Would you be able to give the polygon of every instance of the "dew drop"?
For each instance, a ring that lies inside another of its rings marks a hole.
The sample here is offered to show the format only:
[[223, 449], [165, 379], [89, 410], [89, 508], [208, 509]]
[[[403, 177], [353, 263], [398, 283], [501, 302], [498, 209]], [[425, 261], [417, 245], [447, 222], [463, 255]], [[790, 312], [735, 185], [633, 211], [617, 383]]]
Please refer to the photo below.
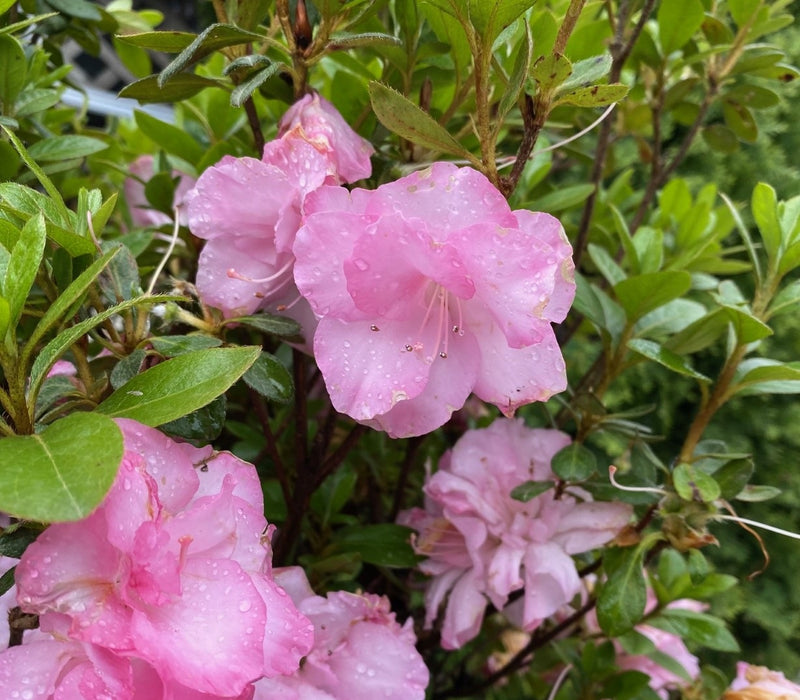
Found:
[[251, 606], [251, 605], [250, 601], [244, 600], [240, 602], [239, 607], [240, 612], [244, 613], [250, 610]]
[[364, 271], [368, 270], [369, 266], [368, 262], [360, 258], [358, 258], [353, 261], [353, 263], [359, 270]]

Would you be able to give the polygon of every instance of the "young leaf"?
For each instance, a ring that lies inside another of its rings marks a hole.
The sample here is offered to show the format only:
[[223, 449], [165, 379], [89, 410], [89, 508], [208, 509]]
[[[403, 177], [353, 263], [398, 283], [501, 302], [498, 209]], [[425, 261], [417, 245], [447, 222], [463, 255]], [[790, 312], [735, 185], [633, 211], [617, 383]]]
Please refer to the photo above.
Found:
[[338, 550], [346, 552], [355, 552], [359, 554], [362, 561], [378, 566], [407, 568], [416, 566], [418, 559], [410, 545], [410, 537], [413, 531], [406, 527], [389, 523], [370, 525], [361, 525], [344, 528], [338, 531], [334, 538], [334, 543]]
[[30, 156], [37, 161], [59, 161], [74, 158], [82, 158], [108, 148], [108, 144], [99, 139], [78, 135], [64, 135], [50, 137], [34, 143], [29, 150]]
[[569, 104], [581, 107], [593, 107], [606, 106], [610, 104], [618, 102], [624, 98], [629, 91], [629, 87], [620, 83], [613, 83], [576, 88], [560, 94], [553, 105]]
[[161, 88], [177, 74], [216, 50], [229, 46], [238, 45], [254, 42], [258, 44], [262, 41], [261, 35], [240, 29], [231, 25], [217, 23], [208, 27], [195, 38], [161, 73], [158, 78], [158, 84]]
[[287, 317], [278, 316], [267, 314], [259, 314], [255, 315], [238, 317], [224, 320], [223, 325], [230, 324], [242, 324], [268, 334], [284, 338], [296, 338], [301, 337], [302, 332], [299, 324], [294, 320]]
[[101, 501], [113, 482], [123, 455], [123, 443], [121, 431], [111, 419], [94, 413], [76, 412], [54, 423], [41, 433], [35, 435], [5, 437], [0, 443], [0, 510], [19, 518], [49, 522], [78, 520], [89, 514]]
[[690, 501], [697, 500], [707, 504], [720, 497], [721, 491], [720, 487], [714, 478], [687, 463], [681, 463], [676, 466], [673, 472], [673, 482], [677, 493], [683, 500]]
[[277, 62], [257, 71], [241, 83], [235, 87], [230, 96], [230, 102], [233, 107], [241, 107], [248, 98], [262, 85], [268, 80], [282, 70], [286, 68], [285, 64]]
[[386, 128], [408, 140], [439, 152], [445, 152], [468, 160], [479, 168], [481, 163], [454, 139], [446, 128], [442, 126], [419, 107], [395, 90], [373, 80], [368, 87], [372, 105], [377, 117]]
[[778, 217], [778, 205], [776, 191], [766, 183], [760, 182], [754, 187], [751, 203], [752, 212], [760, 233], [770, 260], [774, 260], [777, 253], [781, 246], [782, 236], [781, 226]]
[[722, 620], [709, 614], [696, 612], [686, 609], [670, 608], [664, 610], [658, 615], [648, 620], [648, 624], [676, 635], [683, 639], [705, 647], [721, 651], [734, 652], [739, 651], [739, 646], [735, 639], [726, 628]]
[[647, 590], [643, 570], [644, 543], [649, 538], [645, 538], [640, 544], [634, 547], [611, 547], [606, 549], [603, 556], [603, 565], [607, 579], [600, 591], [597, 604], [597, 618], [601, 627], [609, 636], [614, 637], [629, 632], [644, 614]]
[[46, 239], [46, 230], [43, 216], [39, 214], [28, 221], [21, 231], [20, 237], [11, 253], [3, 285], [3, 294], [9, 305], [10, 316], [9, 321], [11, 327], [15, 326], [18, 322], [39, 268], [43, 256]]
[[0, 102], [3, 106], [3, 113], [13, 114], [13, 107], [17, 97], [26, 84], [27, 70], [27, 65], [24, 51], [18, 40], [12, 36], [0, 35]]
[[509, 496], [515, 500], [522, 502], [527, 502], [553, 488], [556, 483], [552, 481], [527, 481], [513, 488]]
[[246, 346], [240, 347], [203, 349], [186, 353], [159, 364], [132, 378], [98, 406], [97, 411], [112, 417], [126, 417], [154, 427], [181, 417], [207, 404], [224, 392], [255, 362], [260, 353], [260, 348]]
[[197, 163], [204, 154], [204, 150], [200, 144], [185, 131], [178, 127], [164, 122], [142, 111], [135, 111], [134, 116], [137, 124], [144, 134], [150, 138], [165, 150], [193, 164]]

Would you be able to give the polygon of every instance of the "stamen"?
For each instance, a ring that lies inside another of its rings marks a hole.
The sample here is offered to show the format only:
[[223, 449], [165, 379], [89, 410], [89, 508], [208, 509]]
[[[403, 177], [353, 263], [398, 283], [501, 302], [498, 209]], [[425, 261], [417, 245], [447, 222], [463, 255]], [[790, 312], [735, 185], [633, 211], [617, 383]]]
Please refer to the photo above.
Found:
[[380, 330], [378, 326], [374, 324], [370, 325], [370, 330], [373, 332], [377, 332]]
[[276, 310], [282, 312], [290, 309], [293, 307], [303, 298], [301, 294], [298, 294], [290, 303], [286, 304], [281, 304], [276, 306]]
[[259, 284], [263, 284], [271, 282], [279, 278], [292, 268], [295, 259], [290, 258], [280, 269], [270, 276], [263, 278], [251, 278], [239, 273], [233, 268], [227, 269], [227, 274], [229, 278], [236, 279], [242, 281]]
[[557, 678], [549, 694], [548, 695], [547, 700], [553, 700], [568, 676], [568, 673], [572, 670], [573, 666], [572, 664], [568, 664], [561, 672]]
[[620, 490], [631, 492], [635, 492], [652, 493], [660, 495], [667, 495], [667, 492], [663, 489], [655, 487], [637, 487], [622, 485], [615, 478], [615, 474], [618, 470], [616, 466], [610, 465], [608, 470], [609, 472], [609, 477], [611, 484]]

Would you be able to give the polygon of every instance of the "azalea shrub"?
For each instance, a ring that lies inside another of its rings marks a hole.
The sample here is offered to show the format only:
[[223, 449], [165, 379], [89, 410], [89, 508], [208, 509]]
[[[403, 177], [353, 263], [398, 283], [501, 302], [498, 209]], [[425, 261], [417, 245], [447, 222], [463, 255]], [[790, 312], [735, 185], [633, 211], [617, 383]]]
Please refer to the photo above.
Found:
[[[797, 535], [785, 526], [800, 484], [769, 456], [790, 431], [800, 375], [793, 317], [800, 299], [800, 193], [789, 192], [778, 168], [743, 197], [703, 175], [748, 160], [756, 145], [782, 148], [776, 115], [791, 114], [796, 54], [789, 0], [216, 0], [198, 5], [201, 24], [192, 32], [170, 28], [158, 10], [134, 8], [130, 0], [0, 2], [0, 609], [0, 697], [27, 700], [335, 700], [483, 698], [694, 700], [800, 697], [800, 621], [786, 611]], [[65, 48], [77, 44], [88, 54], [110, 54], [133, 78], [121, 91], [131, 115], [97, 105], [92, 93], [76, 108]]]

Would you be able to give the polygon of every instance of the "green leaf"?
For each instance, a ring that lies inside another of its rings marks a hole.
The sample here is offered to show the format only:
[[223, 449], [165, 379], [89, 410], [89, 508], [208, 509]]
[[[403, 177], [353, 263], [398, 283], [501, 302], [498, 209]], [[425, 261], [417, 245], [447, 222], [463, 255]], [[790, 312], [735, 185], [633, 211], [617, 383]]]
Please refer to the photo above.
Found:
[[589, 86], [578, 88], [560, 94], [553, 105], [569, 104], [581, 107], [593, 107], [604, 106], [618, 102], [624, 98], [629, 91], [629, 86], [618, 83]]
[[751, 343], [769, 336], [773, 333], [771, 328], [751, 314], [748, 310], [738, 307], [727, 305], [722, 305], [722, 309], [727, 316], [733, 327], [739, 343], [744, 344]]
[[755, 142], [758, 135], [758, 128], [754, 118], [750, 110], [741, 103], [726, 99], [722, 102], [723, 116], [727, 125], [740, 140], [748, 142]]
[[547, 56], [540, 56], [534, 63], [530, 72], [531, 77], [535, 80], [540, 90], [545, 93], [552, 93], [568, 79], [572, 73], [572, 65], [568, 58], [560, 54], [555, 53]]
[[159, 429], [172, 437], [199, 442], [203, 444], [207, 444], [218, 438], [221, 433], [225, 423], [227, 402], [224, 393], [206, 405], [180, 418], [162, 424]]
[[221, 82], [194, 74], [182, 73], [171, 79], [167, 85], [160, 87], [158, 83], [158, 76], [154, 75], [148, 76], [129, 84], [120, 91], [119, 96], [134, 99], [144, 104], [156, 102], [168, 103], [181, 101], [189, 98], [209, 87], [221, 87]]
[[167, 301], [177, 301], [183, 298], [163, 295], [149, 295], [126, 301], [106, 309], [68, 328], [60, 333], [54, 338], [37, 354], [31, 370], [29, 394], [30, 400], [35, 403], [35, 399], [42, 381], [58, 358], [62, 355], [79, 339], [93, 329], [113, 316], [136, 306], [157, 304]]
[[249, 386], [267, 399], [281, 403], [288, 403], [294, 396], [293, 382], [290, 373], [279, 360], [269, 353], [263, 352], [244, 374], [243, 379]]
[[612, 64], [612, 58], [609, 53], [605, 53], [575, 62], [572, 66], [572, 74], [560, 84], [560, 90], [566, 90], [578, 87], [586, 87], [604, 78], [610, 71]]
[[761, 5], [761, 0], [728, 0], [728, 8], [731, 15], [737, 25], [741, 27], [751, 18], [754, 13]]
[[376, 32], [354, 34], [344, 33], [338, 33], [330, 37], [326, 50], [345, 50], [376, 45], [402, 46], [402, 41], [398, 38], [388, 34]]
[[16, 0], [0, 0], [0, 16], [6, 12], [13, 6], [16, 4]]
[[614, 637], [627, 633], [641, 620], [645, 609], [647, 589], [643, 571], [643, 558], [645, 550], [641, 543], [635, 547], [622, 548], [618, 547], [609, 547], [604, 551], [603, 565], [607, 578], [600, 591], [597, 604], [597, 616], [600, 626], [607, 635]]
[[189, 352], [161, 363], [132, 378], [98, 406], [97, 411], [112, 417], [126, 417], [154, 427], [183, 416], [205, 405], [224, 392], [254, 363], [260, 353], [260, 348], [244, 346], [233, 348], [213, 348]]
[[60, 213], [63, 221], [70, 221], [70, 213], [64, 202], [59, 190], [55, 186], [50, 179], [32, 158], [17, 137], [7, 126], [0, 124], [0, 126], [16, 149], [23, 161], [33, 173], [53, 200], [53, 204]]
[[343, 528], [336, 532], [334, 536], [334, 543], [338, 550], [346, 552], [358, 552], [362, 561], [378, 566], [407, 568], [414, 567], [419, 559], [410, 546], [410, 538], [413, 531], [409, 528], [393, 524], [377, 524], [375, 525], [361, 525]]
[[704, 503], [710, 503], [720, 497], [721, 488], [714, 478], [685, 462], [677, 465], [673, 471], [673, 483], [677, 493], [683, 500], [690, 501], [697, 500]]
[[256, 314], [258, 315], [242, 316], [224, 320], [222, 325], [241, 324], [253, 328], [267, 334], [283, 338], [294, 339], [301, 337], [302, 333], [300, 325], [294, 320], [287, 317], [278, 316], [267, 314]]
[[730, 390], [731, 394], [791, 394], [800, 393], [800, 369], [795, 366], [784, 364], [765, 358], [753, 358], [743, 361], [740, 365], [734, 383]]
[[166, 151], [175, 155], [195, 165], [204, 156], [204, 150], [199, 143], [181, 128], [164, 122], [142, 111], [136, 111], [134, 114], [136, 123], [145, 135], [149, 137]]
[[591, 242], [588, 246], [588, 251], [593, 263], [597, 266], [604, 278], [613, 286], [626, 279], [626, 274], [606, 249]]
[[3, 285], [3, 295], [8, 302], [10, 317], [9, 322], [11, 327], [15, 327], [21, 316], [27, 298], [37, 274], [43, 256], [46, 239], [46, 230], [43, 216], [40, 214], [27, 222], [20, 233], [20, 237], [11, 253]]
[[601, 289], [596, 285], [588, 283], [582, 275], [576, 273], [576, 294], [573, 307], [576, 311], [586, 316], [599, 330], [605, 334], [616, 344], [625, 326], [625, 314], [621, 307], [615, 302]]
[[722, 498], [729, 500], [737, 496], [747, 484], [754, 471], [754, 464], [752, 459], [745, 458], [731, 460], [713, 473], [713, 477], [719, 486]]
[[97, 22], [101, 21], [102, 17], [101, 13], [95, 5], [85, 0], [46, 0], [49, 5], [60, 12], [71, 17]]
[[751, 203], [752, 213], [760, 232], [765, 248], [770, 260], [775, 260], [781, 244], [782, 237], [781, 226], [778, 217], [778, 205], [776, 191], [769, 185], [760, 181], [754, 188]]
[[673, 371], [683, 375], [688, 376], [703, 382], [711, 382], [710, 378], [698, 372], [692, 368], [687, 359], [675, 353], [661, 345], [653, 341], [637, 338], [628, 341], [628, 348], [641, 355]]
[[648, 619], [648, 624], [676, 635], [682, 639], [698, 645], [721, 651], [732, 652], [739, 651], [739, 646], [735, 639], [726, 628], [724, 622], [718, 618], [711, 615], [678, 608], [670, 608], [664, 610], [658, 615]]
[[529, 25], [526, 23], [524, 27], [524, 34], [521, 43], [521, 47], [517, 46], [517, 57], [508, 84], [500, 102], [498, 114], [498, 123], [502, 123], [505, 117], [517, 102], [524, 88], [528, 73], [530, 69], [533, 53], [533, 41]]
[[556, 482], [552, 481], [534, 481], [530, 480], [523, 483], [513, 488], [510, 494], [512, 499], [522, 502], [527, 502], [553, 488]]
[[99, 139], [77, 135], [52, 136], [35, 143], [29, 149], [30, 156], [38, 161], [58, 161], [73, 158], [81, 158], [108, 148], [108, 144]]
[[4, 339], [11, 324], [11, 310], [8, 302], [4, 297], [0, 296], [0, 339]]
[[260, 44], [263, 39], [261, 35], [238, 28], [232, 25], [217, 23], [208, 27], [195, 38], [161, 73], [158, 78], [158, 84], [161, 88], [176, 75], [185, 69], [218, 49], [230, 46], [251, 43]]
[[701, 26], [706, 15], [701, 0], [670, 0], [660, 4], [657, 15], [660, 43], [665, 56], [683, 47]]
[[419, 107], [395, 90], [373, 80], [369, 85], [369, 93], [374, 112], [381, 123], [391, 131], [408, 140], [436, 151], [448, 153], [468, 160], [477, 167], [481, 167], [479, 161], [453, 138], [447, 129], [441, 125]]
[[150, 338], [149, 341], [155, 351], [167, 358], [174, 357], [188, 352], [222, 346], [222, 341], [214, 336], [199, 335], [180, 335], [157, 337]]
[[179, 53], [191, 44], [196, 38], [195, 34], [187, 32], [173, 31], [155, 31], [130, 34], [116, 35], [116, 38], [121, 41], [141, 48], [168, 53]]
[[749, 484], [737, 495], [735, 499], [747, 502], [760, 502], [772, 499], [778, 496], [782, 493], [781, 489], [772, 486], [756, 485]]
[[113, 483], [123, 455], [123, 441], [121, 432], [113, 420], [95, 413], [76, 412], [54, 423], [40, 434], [29, 436], [10, 436], [0, 441], [0, 510], [19, 518], [48, 522], [79, 520], [87, 516], [101, 501]]
[[234, 88], [231, 94], [230, 101], [231, 105], [235, 107], [241, 107], [247, 99], [249, 99], [256, 90], [267, 81], [282, 70], [286, 68], [285, 64], [276, 62], [256, 72]]
[[114, 366], [109, 376], [109, 380], [112, 388], [117, 389], [124, 385], [128, 381], [142, 371], [147, 355], [146, 351], [142, 348], [138, 348], [127, 356], [119, 360]]
[[772, 300], [769, 307], [770, 318], [787, 312], [793, 310], [794, 306], [800, 301], [800, 280], [795, 280], [781, 290]]
[[662, 271], [633, 276], [614, 284], [614, 290], [619, 302], [625, 310], [629, 321], [633, 323], [649, 312], [663, 305], [672, 300], [682, 296], [691, 288], [691, 275], [684, 271]]
[[5, 528], [0, 538], [0, 556], [11, 557], [19, 559], [30, 544], [41, 534], [39, 530], [32, 527], [26, 526], [22, 523], [16, 523]]
[[535, 4], [535, 0], [469, 0], [469, 16], [474, 27], [484, 38], [487, 50], [491, 45], [496, 37], [504, 29], [519, 18], [525, 11]]
[[595, 188], [593, 184], [578, 184], [557, 189], [538, 198], [533, 202], [523, 205], [522, 208], [536, 207], [536, 211], [554, 212], [571, 208], [583, 202], [594, 192]]
[[12, 114], [15, 101], [25, 85], [27, 76], [27, 64], [24, 51], [18, 40], [12, 36], [0, 35], [0, 102], [3, 106], [3, 113]]
[[551, 463], [552, 471], [560, 478], [566, 481], [583, 481], [596, 473], [597, 463], [594, 453], [583, 445], [576, 442], [558, 451], [553, 457]]

